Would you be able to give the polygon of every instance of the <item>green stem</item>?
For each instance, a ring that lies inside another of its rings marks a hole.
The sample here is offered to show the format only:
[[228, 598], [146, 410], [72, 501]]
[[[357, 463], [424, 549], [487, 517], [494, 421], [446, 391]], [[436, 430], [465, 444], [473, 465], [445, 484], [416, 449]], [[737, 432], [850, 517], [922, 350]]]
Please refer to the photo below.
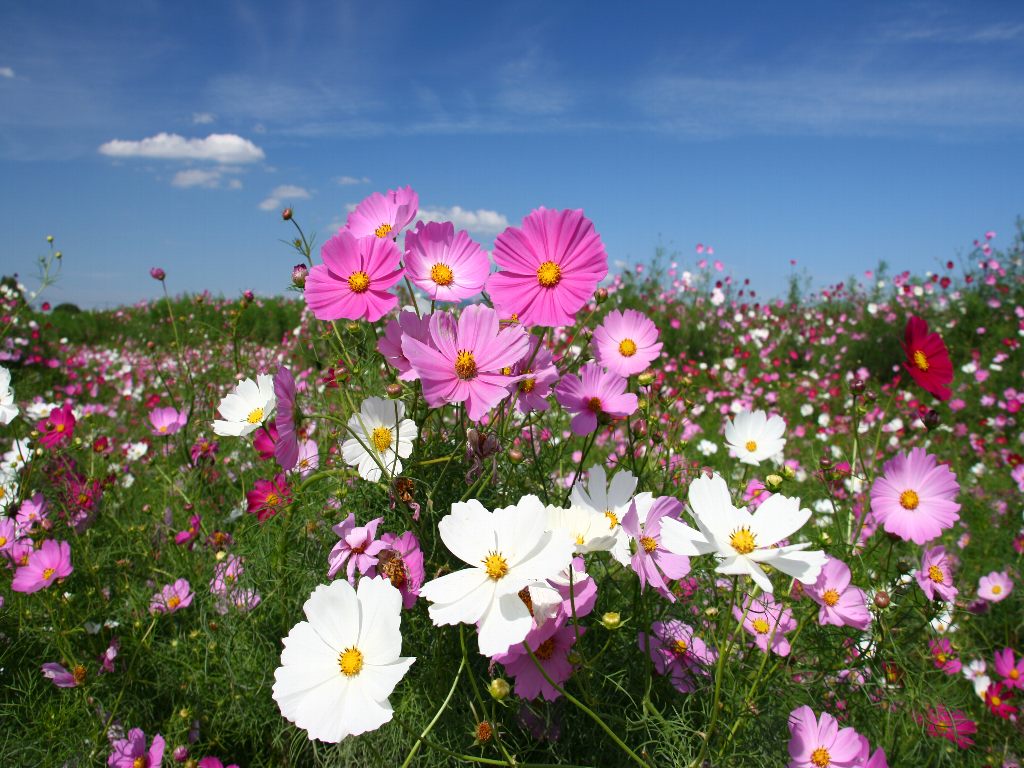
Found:
[[438, 721], [450, 702], [456, 690], [461, 675], [467, 663], [465, 656], [463, 657], [452, 682], [449, 692], [436, 713], [432, 719], [421, 733], [400, 768], [407, 768], [417, 753], [421, 745], [429, 734]]

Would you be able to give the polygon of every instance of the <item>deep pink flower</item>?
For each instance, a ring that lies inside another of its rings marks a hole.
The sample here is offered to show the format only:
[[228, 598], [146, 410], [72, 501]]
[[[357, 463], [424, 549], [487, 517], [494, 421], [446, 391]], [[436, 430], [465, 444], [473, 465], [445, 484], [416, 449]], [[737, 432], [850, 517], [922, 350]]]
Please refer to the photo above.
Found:
[[804, 705], [793, 710], [790, 714], [788, 723], [791, 735], [788, 747], [791, 759], [787, 768], [860, 768], [863, 749], [863, 737], [852, 727], [839, 728], [838, 722], [832, 715], [823, 712], [819, 720], [809, 706]]
[[745, 596], [741, 606], [733, 606], [733, 614], [738, 621], [742, 620], [743, 627], [754, 639], [756, 645], [764, 652], [770, 651], [782, 656], [787, 656], [792, 648], [785, 634], [797, 628], [797, 623], [793, 618], [791, 610], [784, 607], [770, 595], [766, 594], [752, 600], [749, 594]]
[[661, 521], [666, 517], [678, 519], [682, 511], [682, 503], [674, 497], [663, 496], [655, 499], [643, 522], [641, 522], [635, 499], [621, 522], [623, 530], [635, 543], [635, 551], [631, 558], [631, 567], [638, 574], [642, 592], [648, 583], [669, 601], [675, 602], [675, 596], [667, 583], [684, 577], [690, 572], [690, 562], [688, 556], [671, 553], [661, 545]]
[[145, 734], [140, 728], [134, 728], [129, 731], [127, 738], [115, 740], [112, 744], [113, 751], [108, 759], [108, 766], [115, 768], [160, 768], [165, 747], [165, 741], [161, 735], [154, 736], [151, 745], [147, 751]]
[[183, 428], [187, 420], [187, 414], [172, 407], [154, 408], [149, 413], [149, 420], [152, 426], [152, 433], [156, 436], [162, 436], [173, 435]]
[[291, 502], [291, 489], [287, 482], [283, 473], [279, 473], [272, 481], [261, 479], [256, 481], [252, 490], [247, 493], [248, 512], [256, 514], [259, 522], [263, 522], [270, 517], [274, 516], [285, 506]]
[[926, 320], [912, 315], [907, 322], [903, 344], [907, 357], [904, 367], [915, 381], [924, 389], [944, 401], [950, 399], [952, 393], [948, 386], [953, 381], [953, 368], [946, 345], [938, 333], [930, 332]]
[[860, 588], [851, 585], [851, 575], [849, 567], [837, 558], [829, 557], [822, 569], [815, 584], [805, 587], [805, 592], [821, 607], [819, 611], [819, 621], [820, 625], [851, 626], [864, 631], [870, 624], [871, 619], [865, 594]]
[[49, 415], [39, 426], [40, 435], [39, 444], [48, 448], [53, 448], [69, 441], [73, 436], [76, 420], [70, 405], [66, 403], [62, 407], [52, 409]]
[[423, 555], [417, 537], [408, 531], [398, 536], [389, 532], [383, 533], [380, 541], [384, 546], [377, 554], [377, 562], [366, 575], [370, 577], [379, 575], [389, 579], [402, 595], [404, 608], [411, 608], [415, 603], [425, 578]]
[[87, 671], [84, 666], [80, 665], [75, 667], [70, 671], [60, 664], [51, 662], [52, 663], [45, 663], [41, 666], [41, 670], [44, 676], [52, 681], [56, 687], [65, 688], [69, 688], [76, 687], [86, 680]]
[[33, 593], [51, 585], [56, 580], [65, 578], [73, 572], [69, 542], [48, 540], [43, 542], [40, 548], [31, 552], [28, 559], [28, 564], [17, 568], [11, 587], [14, 592]]
[[607, 370], [596, 363], [590, 362], [581, 367], [579, 376], [571, 373], [564, 375], [555, 390], [556, 400], [570, 413], [575, 414], [571, 422], [571, 428], [575, 435], [588, 435], [597, 429], [599, 416], [615, 418], [627, 417], [637, 410], [638, 400], [635, 394], [627, 392], [627, 379]]
[[189, 523], [187, 529], [183, 531], [179, 531], [175, 536], [175, 543], [179, 545], [187, 544], [189, 549], [191, 549], [200, 532], [201, 518], [199, 515], [192, 515], [189, 519]]
[[1010, 703], [1012, 700], [1014, 693], [1013, 689], [1002, 682], [991, 684], [986, 690], [984, 696], [985, 702], [992, 714], [1004, 719], [1008, 719], [1017, 713], [1018, 708]]
[[419, 379], [419, 374], [406, 357], [402, 349], [403, 337], [407, 336], [430, 346], [430, 315], [425, 315], [421, 318], [414, 311], [402, 310], [397, 319], [390, 319], [385, 327], [384, 336], [378, 341], [377, 349], [390, 365], [398, 370], [398, 379], [402, 381], [413, 381]]
[[1008, 647], [1001, 651], [996, 651], [994, 655], [996, 673], [1004, 678], [1002, 682], [1008, 687], [1024, 690], [1024, 656], [1015, 661], [1014, 651]]
[[383, 521], [383, 517], [370, 520], [365, 526], [357, 527], [354, 513], [350, 513], [346, 520], [332, 527], [332, 531], [341, 539], [332, 549], [328, 557], [328, 577], [333, 579], [343, 566], [347, 566], [346, 573], [348, 581], [354, 584], [356, 570], [365, 575], [378, 565], [378, 555], [387, 546], [384, 542], [376, 539], [376, 530]]
[[278, 434], [274, 449], [274, 455], [281, 468], [286, 471], [291, 470], [297, 464], [299, 449], [296, 428], [297, 415], [295, 402], [296, 398], [296, 386], [294, 377], [286, 366], [281, 366], [275, 375], [273, 385], [277, 403], [275, 423]]
[[166, 278], [166, 271], [159, 267], [152, 267], [150, 270], [150, 274], [153, 279], [160, 281], [164, 281]]
[[213, 463], [219, 448], [219, 443], [216, 441], [212, 441], [205, 438], [199, 438], [193, 445], [190, 450], [190, 456], [193, 464], [198, 464], [200, 460], [206, 460]]
[[267, 421], [259, 428], [252, 433], [253, 439], [253, 446], [259, 456], [260, 460], [267, 461], [274, 457], [275, 447], [278, 441], [279, 435], [275, 421]]
[[960, 748], [967, 748], [973, 745], [973, 740], [968, 736], [977, 732], [976, 723], [968, 718], [962, 710], [952, 710], [942, 705], [938, 706], [925, 710], [924, 714], [914, 716], [919, 722], [923, 722], [929, 735], [944, 738], [952, 742]]
[[503, 369], [514, 365], [528, 349], [529, 339], [522, 327], [514, 326], [499, 330], [498, 314], [491, 308], [478, 304], [464, 308], [456, 327], [446, 313], [434, 313], [431, 318], [430, 331], [431, 346], [408, 336], [403, 337], [402, 350], [419, 374], [425, 399], [432, 408], [448, 403], [465, 402], [469, 419], [476, 422], [508, 395], [509, 378], [503, 374]]
[[531, 335], [529, 347], [523, 356], [511, 369], [511, 375], [521, 377], [513, 386], [517, 411], [524, 414], [534, 410], [542, 412], [548, 410], [550, 405], [547, 399], [555, 382], [559, 380], [559, 373], [553, 362], [552, 352], [541, 345], [541, 338]]
[[373, 322], [379, 319], [397, 304], [397, 296], [388, 292], [401, 278], [404, 272], [400, 265], [401, 253], [391, 239], [368, 238], [358, 239], [344, 229], [326, 242], [321, 249], [322, 264], [318, 264], [309, 271], [304, 290], [305, 299], [315, 317], [320, 320], [363, 319]]
[[959, 487], [955, 475], [948, 466], [939, 464], [934, 456], [929, 454], [922, 448], [914, 448], [908, 453], [901, 453], [884, 464], [883, 475], [875, 480], [871, 490], [872, 513], [885, 530], [907, 541], [922, 545], [940, 535], [958, 520], [960, 506], [955, 500]]
[[376, 192], [364, 199], [349, 215], [347, 221], [347, 231], [357, 238], [373, 238], [391, 241], [415, 218], [418, 210], [418, 195], [409, 185], [383, 194]]
[[405, 262], [408, 276], [414, 285], [423, 290], [432, 301], [447, 302], [459, 302], [479, 294], [488, 278], [490, 263], [486, 252], [463, 231], [456, 232], [452, 223], [418, 222], [415, 230], [408, 230], [405, 239]]
[[671, 619], [665, 622], [654, 622], [651, 627], [651, 633], [638, 632], [637, 644], [641, 651], [649, 651], [656, 673], [669, 676], [672, 686], [684, 694], [696, 690], [698, 679], [709, 678], [709, 669], [717, 659], [717, 653], [708, 647], [702, 639], [695, 635], [692, 627], [676, 619]]
[[179, 578], [174, 583], [163, 586], [161, 590], [152, 597], [149, 608], [151, 614], [172, 613], [185, 608], [191, 604], [194, 595], [191, 590], [189, 582], [183, 578]]
[[628, 309], [624, 311], [613, 310], [608, 313], [601, 324], [594, 330], [593, 339], [596, 361], [611, 371], [627, 377], [642, 372], [660, 355], [662, 344], [657, 341], [659, 333], [656, 325], [645, 315], [637, 310]]
[[932, 655], [935, 667], [939, 669], [948, 675], [955, 675], [959, 674], [962, 668], [962, 664], [957, 656], [951, 642], [948, 638], [933, 639], [929, 641], [929, 651]]
[[1006, 598], [1011, 592], [1013, 588], [1013, 583], [1006, 571], [994, 571], [981, 577], [979, 581], [978, 592], [978, 597], [989, 602], [998, 602]]
[[[570, 651], [577, 638], [577, 630], [571, 625], [553, 620], [549, 620], [539, 627], [534, 627], [524, 640], [549, 676], [556, 684], [561, 685], [573, 674], [574, 666], [569, 660]], [[516, 696], [531, 701], [539, 696], [550, 702], [562, 695], [551, 686], [537, 668], [522, 644], [514, 644], [506, 653], [496, 655], [492, 661], [502, 664], [508, 674], [514, 678]], [[580, 626], [578, 633], [581, 637], [586, 630]]]
[[952, 570], [949, 556], [942, 545], [925, 550], [921, 564], [916, 575], [917, 582], [929, 600], [935, 600], [952, 601], [959, 592], [953, 583]]
[[199, 760], [197, 768], [239, 768], [238, 764], [230, 764], [226, 766], [219, 758], [212, 756], [207, 756]]
[[500, 270], [488, 278], [487, 289], [496, 307], [504, 317], [514, 313], [524, 325], [560, 326], [573, 324], [575, 313], [587, 303], [608, 271], [605, 249], [590, 220], [584, 217], [582, 210], [554, 210], [539, 208], [523, 219], [522, 228], [509, 227], [496, 239], [493, 256]]

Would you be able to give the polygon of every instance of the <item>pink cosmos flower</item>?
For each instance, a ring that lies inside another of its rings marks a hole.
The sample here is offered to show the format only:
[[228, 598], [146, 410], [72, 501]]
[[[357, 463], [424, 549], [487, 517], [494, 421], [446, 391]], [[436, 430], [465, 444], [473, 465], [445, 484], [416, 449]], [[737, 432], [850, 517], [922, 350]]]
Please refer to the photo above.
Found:
[[328, 577], [332, 579], [345, 566], [348, 581], [354, 584], [356, 570], [365, 575], [378, 565], [379, 560], [378, 555], [386, 546], [385, 542], [376, 539], [376, 531], [384, 518], [373, 519], [364, 526], [357, 527], [354, 513], [350, 513], [348, 518], [331, 529], [341, 539], [332, 549], [328, 557]]
[[5, 553], [11, 550], [19, 537], [19, 533], [16, 526], [15, 519], [0, 515], [0, 553]]
[[291, 502], [291, 489], [287, 482], [283, 473], [279, 473], [272, 481], [261, 479], [256, 481], [252, 490], [246, 493], [248, 512], [256, 514], [260, 523], [275, 515], [285, 506]]
[[267, 421], [258, 429], [252, 433], [253, 437], [253, 447], [256, 450], [260, 460], [267, 461], [274, 457], [274, 452], [279, 436], [275, 421]]
[[101, 655], [99, 659], [101, 665], [100, 674], [107, 673], [112, 673], [116, 670], [114, 662], [119, 654], [120, 645], [118, 637], [113, 637], [110, 642], [107, 648]]
[[942, 545], [925, 550], [920, 567], [917, 572], [916, 577], [918, 583], [929, 600], [935, 600], [952, 601], [959, 592], [953, 583], [950, 559]]
[[637, 411], [638, 401], [636, 394], [627, 392], [627, 379], [607, 370], [593, 361], [581, 367], [579, 376], [570, 373], [563, 376], [555, 390], [556, 400], [570, 413], [575, 414], [571, 422], [571, 429], [575, 435], [588, 435], [597, 429], [599, 416], [618, 418], [626, 417]]
[[243, 559], [234, 555], [228, 555], [225, 559], [217, 563], [214, 568], [214, 575], [210, 583], [210, 593], [217, 596], [225, 596], [236, 588], [239, 579], [244, 571]]
[[638, 632], [637, 644], [641, 651], [648, 650], [656, 672], [661, 675], [668, 675], [674, 688], [683, 693], [687, 693], [696, 690], [698, 679], [709, 678], [709, 669], [717, 660], [717, 653], [708, 647], [702, 639], [695, 635], [692, 627], [676, 619], [671, 619], [665, 622], [654, 622], [651, 627], [651, 633]]
[[657, 341], [659, 333], [655, 324], [644, 314], [631, 308], [624, 311], [612, 310], [595, 330], [593, 336], [596, 361], [614, 373], [625, 376], [641, 373], [660, 355], [662, 344]]
[[629, 510], [621, 521], [622, 529], [636, 544], [634, 553], [631, 558], [631, 567], [638, 574], [642, 592], [648, 583], [660, 594], [671, 602], [675, 602], [675, 596], [667, 583], [684, 577], [690, 572], [690, 562], [688, 556], [671, 553], [661, 545], [661, 520], [666, 517], [678, 519], [682, 511], [682, 503], [674, 497], [663, 496], [655, 499], [643, 523], [640, 522], [636, 501], [632, 501]]
[[418, 222], [415, 230], [407, 231], [405, 239], [405, 263], [408, 276], [415, 285], [424, 291], [432, 301], [447, 302], [459, 302], [476, 295], [482, 290], [491, 268], [487, 253], [462, 230], [456, 232], [452, 223]]
[[547, 399], [555, 382], [559, 380], [559, 373], [553, 362], [553, 356], [550, 350], [542, 346], [540, 338], [531, 335], [529, 347], [521, 359], [512, 366], [511, 375], [521, 377], [514, 386], [516, 410], [524, 414], [534, 410], [541, 412], [548, 410], [550, 405]]
[[183, 428], [187, 420], [187, 415], [172, 407], [165, 407], [163, 408], [155, 408], [149, 412], [149, 420], [152, 426], [152, 433], [156, 436], [162, 436], [173, 435]]
[[[577, 630], [568, 624], [550, 620], [539, 627], [534, 627], [524, 641], [530, 648], [549, 676], [556, 684], [561, 685], [573, 674], [574, 666], [569, 660], [570, 651], [576, 640]], [[522, 644], [514, 644], [506, 653], [493, 656], [492, 661], [502, 664], [508, 674], [514, 678], [516, 696], [531, 701], [539, 696], [550, 702], [562, 695], [551, 686], [537, 668]], [[578, 632], [581, 637], [586, 630], [580, 626]]]
[[860, 588], [851, 585], [851, 575], [849, 567], [837, 558], [829, 557], [814, 585], [805, 587], [805, 592], [820, 606], [819, 619], [820, 625], [851, 626], [861, 630], [867, 629], [871, 622], [865, 594]]
[[76, 687], [85, 680], [87, 672], [84, 666], [78, 665], [71, 672], [60, 664], [51, 662], [52, 663], [45, 663], [41, 666], [41, 670], [44, 676], [52, 681], [56, 687], [65, 688], [69, 688]]
[[69, 542], [48, 540], [43, 542], [40, 548], [29, 553], [28, 564], [17, 568], [11, 587], [14, 592], [33, 593], [51, 585], [56, 580], [65, 578], [73, 572]]
[[274, 447], [274, 455], [280, 467], [286, 471], [291, 470], [297, 464], [299, 449], [296, 428], [297, 415], [295, 402], [296, 398], [296, 389], [295, 378], [286, 366], [281, 366], [275, 375], [273, 385], [277, 403], [275, 423], [278, 434]]
[[183, 531], [179, 531], [175, 536], [175, 542], [178, 546], [187, 544], [189, 549], [191, 549], [200, 532], [201, 522], [201, 517], [198, 515], [192, 515], [189, 519], [188, 527]]
[[389, 532], [383, 533], [380, 540], [384, 547], [377, 553], [377, 562], [367, 574], [370, 578], [379, 575], [389, 579], [402, 595], [404, 609], [409, 609], [415, 604], [425, 577], [423, 554], [416, 536], [412, 532], [408, 531], [398, 536]]
[[959, 519], [960, 505], [954, 501], [959, 489], [955, 474], [945, 465], [939, 465], [935, 457], [921, 448], [914, 448], [908, 453], [901, 453], [883, 465], [884, 474], [876, 479], [871, 490], [872, 513], [885, 530], [905, 540], [921, 545], [937, 537]]
[[509, 227], [496, 239], [493, 256], [500, 270], [488, 278], [487, 289], [499, 311], [505, 316], [514, 313], [524, 325], [560, 326], [573, 324], [575, 313], [585, 305], [608, 272], [607, 257], [604, 247], [590, 220], [584, 217], [582, 210], [553, 210], [539, 208], [523, 219], [522, 228]]
[[197, 768], [239, 768], [239, 765], [233, 763], [226, 766], [219, 758], [212, 756], [206, 756], [199, 760]]
[[995, 571], [981, 577], [979, 581], [978, 593], [978, 597], [989, 602], [998, 602], [1006, 598], [1011, 592], [1013, 588], [1013, 583], [1006, 571], [999, 572]]
[[189, 582], [183, 578], [179, 578], [174, 583], [163, 586], [161, 590], [152, 597], [149, 609], [151, 614], [173, 613], [187, 607], [191, 604], [194, 595], [191, 590]]
[[863, 752], [862, 754], [863, 768], [889, 768], [886, 754], [883, 748], [879, 748], [872, 754], [870, 754], [870, 747], [865, 738]]
[[989, 685], [985, 692], [984, 697], [985, 702], [992, 714], [1004, 719], [1008, 719], [1017, 713], [1018, 708], [1010, 703], [1014, 695], [1013, 689], [1004, 683], [1000, 682]]
[[431, 345], [429, 332], [431, 315], [425, 315], [421, 318], [414, 311], [402, 310], [397, 319], [390, 319], [385, 328], [384, 337], [378, 340], [377, 349], [390, 365], [398, 370], [398, 380], [403, 381], [419, 380], [419, 374], [406, 357], [402, 349], [403, 338], [407, 336], [429, 346]]
[[[35, 493], [31, 498], [23, 501], [15, 517], [18, 527], [23, 534], [31, 534], [36, 528], [44, 523], [48, 518], [47, 512], [48, 504], [44, 496], [40, 493]], [[3, 542], [0, 542], [0, 552], [4, 549]]]
[[464, 309], [456, 327], [446, 313], [433, 313], [430, 324], [431, 346], [406, 335], [402, 340], [403, 352], [420, 376], [424, 397], [431, 407], [438, 407], [446, 403], [465, 402], [469, 420], [478, 421], [492, 408], [507, 396], [508, 378], [502, 371], [511, 366], [525, 354], [529, 344], [529, 337], [521, 326], [515, 326], [499, 330], [498, 313], [483, 305], [472, 305]]
[[823, 712], [819, 720], [809, 706], [804, 705], [790, 712], [788, 723], [791, 735], [788, 747], [791, 759], [788, 764], [789, 768], [860, 768], [864, 743], [862, 738], [853, 727], [839, 728], [838, 722], [832, 715]]
[[151, 745], [147, 751], [145, 734], [140, 728], [134, 728], [129, 731], [127, 738], [113, 741], [112, 746], [113, 751], [108, 759], [108, 766], [115, 768], [160, 768], [165, 747], [165, 741], [161, 735], [155, 735]]
[[995, 669], [997, 673], [1004, 678], [1002, 682], [1008, 687], [1024, 690], [1024, 656], [1015, 661], [1014, 651], [1008, 647], [1001, 651], [996, 651], [994, 655]]
[[299, 472], [301, 476], [305, 477], [319, 467], [319, 449], [317, 443], [313, 440], [304, 440], [299, 443], [298, 448], [298, 454], [295, 469]]
[[322, 264], [315, 265], [310, 271], [304, 289], [305, 299], [315, 317], [321, 320], [364, 319], [374, 323], [397, 304], [397, 296], [388, 292], [401, 278], [404, 272], [400, 265], [401, 253], [391, 239], [366, 238], [358, 239], [344, 229], [326, 242], [321, 249]]
[[785, 608], [770, 595], [766, 594], [759, 598], [751, 599], [750, 595], [745, 596], [741, 606], [733, 606], [733, 614], [738, 621], [742, 620], [744, 629], [753, 637], [756, 645], [766, 653], [770, 651], [782, 656], [787, 656], [792, 648], [785, 634], [795, 629], [798, 625], [789, 609]]
[[923, 722], [929, 735], [947, 739], [960, 748], [968, 748], [974, 743], [969, 734], [976, 734], [977, 728], [976, 723], [968, 718], [962, 710], [952, 710], [942, 705], [926, 709], [923, 715], [916, 715], [917, 722]]
[[373, 237], [380, 240], [393, 240], [415, 217], [418, 210], [418, 194], [409, 186], [390, 191], [385, 194], [375, 192], [361, 202], [349, 215], [347, 221], [347, 231], [357, 238], [366, 238]]
[[76, 420], [70, 404], [65, 404], [60, 408], [53, 408], [49, 415], [39, 426], [40, 431], [39, 444], [47, 448], [54, 448], [70, 440], [73, 436]]
[[955, 675], [959, 674], [962, 668], [962, 664], [957, 656], [951, 642], [948, 638], [933, 639], [929, 641], [929, 651], [932, 655], [935, 667], [941, 670], [948, 675]]

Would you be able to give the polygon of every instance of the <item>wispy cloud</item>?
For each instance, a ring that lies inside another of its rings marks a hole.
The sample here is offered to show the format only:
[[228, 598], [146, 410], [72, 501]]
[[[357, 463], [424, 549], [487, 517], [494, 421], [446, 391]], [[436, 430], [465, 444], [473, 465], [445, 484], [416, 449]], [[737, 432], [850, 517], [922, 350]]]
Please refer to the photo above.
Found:
[[209, 161], [227, 164], [241, 164], [255, 162], [264, 159], [264, 151], [250, 141], [234, 134], [212, 134], [202, 139], [188, 139], [176, 134], [160, 133], [155, 136], [136, 141], [115, 139], [107, 142], [99, 147], [100, 154], [120, 158], [133, 158], [137, 157], [176, 160], [186, 160]]
[[282, 185], [275, 188], [259, 205], [260, 210], [271, 211], [281, 207], [281, 205], [292, 200], [303, 199], [308, 199], [312, 196], [309, 191], [302, 187], [293, 185]]
[[936, 24], [926, 20], [922, 22], [904, 22], [896, 24], [887, 29], [885, 35], [889, 39], [907, 42], [929, 42], [965, 45], [1009, 42], [1024, 39], [1024, 23], [995, 23], [976, 26], [970, 26], [962, 24]]
[[207, 112], [198, 112], [192, 114], [192, 120], [193, 124], [198, 125], [212, 124], [216, 118], [214, 114]]
[[15, 74], [14, 70], [10, 67], [5, 66], [0, 68], [0, 77], [8, 79], [15, 79]]
[[356, 185], [369, 184], [371, 180], [367, 177], [355, 177], [346, 175], [337, 178], [336, 181], [339, 185], [345, 186]]
[[197, 187], [210, 188], [218, 188], [223, 185], [230, 189], [240, 189], [243, 185], [240, 179], [234, 178], [226, 178], [226, 174], [232, 169], [222, 166], [206, 169], [195, 168], [178, 171], [172, 179], [171, 184], [176, 187], [183, 188]]
[[493, 210], [481, 209], [469, 210], [457, 205], [447, 208], [421, 208], [416, 217], [425, 221], [451, 221], [457, 229], [464, 229], [472, 233], [485, 236], [493, 236], [498, 234], [509, 226], [509, 221], [505, 215]]

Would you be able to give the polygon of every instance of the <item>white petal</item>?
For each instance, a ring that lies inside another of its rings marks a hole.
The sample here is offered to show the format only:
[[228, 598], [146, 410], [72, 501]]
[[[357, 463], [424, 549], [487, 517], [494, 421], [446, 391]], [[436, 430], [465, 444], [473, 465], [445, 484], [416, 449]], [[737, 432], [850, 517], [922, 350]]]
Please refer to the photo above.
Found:
[[441, 520], [438, 526], [439, 532], [443, 542], [454, 555], [470, 565], [478, 568], [488, 553], [496, 549], [492, 516], [475, 498], [465, 502], [457, 502], [452, 505], [452, 511]]
[[755, 536], [758, 547], [766, 547], [788, 537], [802, 527], [807, 522], [812, 512], [808, 509], [801, 509], [799, 499], [773, 494], [759, 506], [752, 516], [751, 529]]
[[476, 623], [493, 600], [495, 584], [481, 568], [473, 568], [454, 572], [428, 582], [421, 587], [420, 595], [435, 604], [430, 606], [429, 613], [436, 626], [461, 623]]
[[401, 653], [400, 615], [402, 607], [402, 595], [389, 580], [379, 577], [368, 579], [364, 577], [359, 582], [357, 594], [360, 613], [360, 622], [359, 635], [356, 645], [363, 654], [365, 663], [379, 665], [393, 663]]
[[415, 659], [411, 657], [399, 657], [394, 662], [383, 665], [377, 665], [365, 664], [359, 676], [360, 681], [364, 683], [375, 699], [380, 701], [391, 695], [397, 685], [408, 671]]
[[481, 654], [490, 657], [507, 651], [512, 645], [523, 642], [533, 625], [533, 620], [526, 605], [517, 594], [506, 594], [494, 601], [480, 621], [478, 641]]
[[338, 652], [355, 645], [359, 636], [360, 612], [355, 590], [345, 579], [339, 579], [327, 585], [321, 585], [316, 588], [304, 605], [303, 609], [309, 622], [325, 642], [329, 644]]
[[673, 554], [691, 556], [716, 552], [717, 548], [713, 542], [709, 542], [703, 534], [680, 521], [670, 518], [663, 518], [661, 525], [661, 543], [663, 547]]

